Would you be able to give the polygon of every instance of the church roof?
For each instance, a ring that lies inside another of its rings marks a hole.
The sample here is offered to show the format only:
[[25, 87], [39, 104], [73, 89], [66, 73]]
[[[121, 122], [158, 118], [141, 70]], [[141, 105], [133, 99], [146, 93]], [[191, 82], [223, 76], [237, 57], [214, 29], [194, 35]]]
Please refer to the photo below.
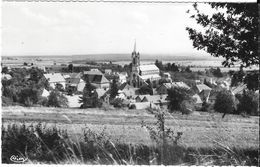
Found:
[[160, 75], [156, 74], [152, 74], [150, 75], [145, 75], [139, 76], [141, 79], [145, 81], [145, 80], [150, 79], [160, 79], [161, 78]]
[[143, 71], [148, 71], [159, 70], [159, 69], [156, 65], [152, 64], [148, 64], [150, 65], [140, 65], [140, 70]]

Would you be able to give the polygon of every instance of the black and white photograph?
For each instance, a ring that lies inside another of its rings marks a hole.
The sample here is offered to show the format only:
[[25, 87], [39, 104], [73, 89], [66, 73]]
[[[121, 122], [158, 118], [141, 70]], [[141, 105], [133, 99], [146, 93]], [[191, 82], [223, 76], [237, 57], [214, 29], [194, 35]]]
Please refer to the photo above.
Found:
[[142, 0], [138, 1], [87, 1], [46, 1], [3, 0], [1, 7], [2, 20], [1, 28], [1, 164], [12, 164], [27, 165], [32, 164], [65, 165], [141, 165], [190, 166], [194, 165], [205, 166], [259, 166], [259, 41], [259, 13], [260, 5], [255, 1], [233, 2], [159, 1]]

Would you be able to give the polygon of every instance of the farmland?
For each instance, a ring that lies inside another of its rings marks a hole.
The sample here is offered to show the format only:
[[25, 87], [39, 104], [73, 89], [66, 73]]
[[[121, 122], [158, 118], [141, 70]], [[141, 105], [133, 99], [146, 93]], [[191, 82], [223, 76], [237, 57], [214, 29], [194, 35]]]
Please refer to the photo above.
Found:
[[[48, 127], [56, 126], [60, 129], [66, 129], [71, 137], [76, 138], [81, 135], [85, 127], [87, 127], [97, 132], [104, 130], [107, 135], [113, 140], [124, 143], [141, 144], [153, 144], [146, 129], [141, 127], [141, 122], [143, 121], [147, 124], [152, 124], [156, 121], [153, 115], [145, 110], [117, 110], [87, 109], [83, 110], [79, 109], [59, 109], [55, 108], [33, 107], [29, 108], [19, 107], [2, 107], [2, 121], [4, 126], [10, 123], [17, 123], [17, 124], [25, 122], [27, 125], [34, 124], [41, 122]], [[181, 145], [185, 147], [201, 148], [216, 147], [222, 145], [239, 148], [247, 149], [254, 148], [258, 148], [259, 144], [259, 118], [255, 117], [245, 118], [238, 115], [227, 115], [223, 120], [221, 114], [215, 113], [209, 113], [195, 112], [190, 115], [184, 115], [177, 113], [166, 115], [166, 125], [171, 128], [175, 132], [183, 132], [180, 142]]]

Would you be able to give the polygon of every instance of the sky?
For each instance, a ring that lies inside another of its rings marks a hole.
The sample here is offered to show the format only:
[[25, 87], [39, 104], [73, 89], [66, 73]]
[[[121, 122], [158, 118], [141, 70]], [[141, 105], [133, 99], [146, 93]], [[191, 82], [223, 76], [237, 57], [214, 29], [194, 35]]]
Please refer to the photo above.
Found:
[[189, 18], [190, 15], [185, 12], [189, 9], [192, 9], [192, 3], [157, 4], [117, 3], [68, 3], [36, 2], [22, 3], [2, 2], [2, 56], [37, 55], [64, 55], [87, 54], [120, 53], [131, 53], [133, 49], [135, 39], [137, 44], [137, 49], [140, 53], [147, 54], [166, 54], [185, 55], [189, 54], [204, 55], [208, 55], [203, 51], [198, 51], [192, 47], [192, 42], [189, 38], [188, 33], [185, 29], [187, 26], [194, 27], [198, 26], [193, 19]]

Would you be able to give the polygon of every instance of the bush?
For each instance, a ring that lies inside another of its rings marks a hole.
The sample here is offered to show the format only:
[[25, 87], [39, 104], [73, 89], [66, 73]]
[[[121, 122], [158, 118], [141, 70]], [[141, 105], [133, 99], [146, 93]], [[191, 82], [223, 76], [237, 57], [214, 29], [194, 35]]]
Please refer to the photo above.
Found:
[[98, 98], [98, 96], [95, 92], [95, 88], [96, 90], [95, 86], [92, 85], [89, 81], [87, 77], [86, 76], [85, 81], [86, 83], [84, 88], [83, 90], [83, 94], [84, 95], [80, 96], [79, 102], [82, 103], [82, 104], [80, 108], [92, 108], [101, 107], [102, 105], [101, 101]]
[[39, 98], [39, 93], [37, 89], [35, 88], [24, 88], [26, 89], [22, 89], [19, 95], [20, 97], [20, 103], [24, 104], [26, 106], [32, 106], [32, 105], [37, 103]]
[[217, 94], [216, 99], [214, 106], [214, 110], [217, 112], [224, 113], [223, 115], [223, 119], [226, 114], [234, 112], [233, 111], [235, 106], [234, 99], [233, 95], [231, 94], [232, 93], [226, 90], [223, 90], [221, 91]]
[[[25, 106], [31, 106], [37, 103], [39, 99], [40, 95], [39, 90], [41, 90], [44, 88], [48, 88], [48, 83], [46, 79], [44, 78], [42, 70], [35, 68], [29, 69], [17, 68], [13, 68], [9, 73], [12, 77], [12, 79], [8, 80], [2, 80], [2, 96], [4, 96], [8, 98], [10, 98], [15, 102], [22, 104]], [[29, 76], [29, 78], [27, 77], [25, 76]]]
[[183, 114], [190, 114], [193, 110], [194, 112], [195, 106], [194, 101], [192, 100], [185, 100], [181, 102], [180, 106], [180, 110], [182, 113]]
[[219, 67], [215, 68], [217, 69], [211, 68], [210, 70], [214, 76], [219, 78], [222, 77], [223, 77], [223, 75]]
[[177, 87], [175, 87], [168, 90], [168, 96], [167, 98], [170, 102], [168, 108], [169, 106], [170, 112], [174, 111], [179, 110], [181, 109], [181, 103], [185, 100], [190, 100], [191, 98], [191, 91], [185, 88]]
[[59, 91], [63, 92], [64, 90], [64, 88], [62, 84], [58, 83], [55, 85], [55, 89], [57, 89]]
[[142, 127], [146, 128], [148, 130], [150, 137], [152, 141], [156, 142], [157, 146], [159, 146], [159, 152], [160, 156], [157, 163], [164, 164], [162, 165], [178, 164], [182, 162], [184, 150], [183, 147], [179, 146], [178, 143], [183, 133], [178, 131], [175, 135], [175, 132], [171, 129], [165, 126], [165, 112], [158, 109], [156, 113], [155, 111], [156, 124], [155, 122], [153, 126], [146, 125], [143, 121], [142, 123]]
[[35, 160], [42, 161], [50, 161], [55, 162], [55, 158], [60, 157], [64, 151], [64, 149], [61, 144], [63, 139], [67, 138], [67, 133], [64, 131], [60, 131], [55, 128], [51, 129], [44, 130], [44, 129], [40, 123], [34, 127], [26, 127], [25, 124], [19, 125], [14, 124], [10, 125], [6, 128], [2, 126], [2, 163], [12, 163], [9, 158], [13, 155], [18, 156], [24, 156], [28, 157], [31, 161]]
[[12, 106], [13, 104], [13, 100], [10, 98], [3, 96], [2, 97], [2, 106]]
[[37, 103], [38, 104], [42, 106], [48, 106], [48, 98], [46, 97], [40, 97]]
[[151, 86], [149, 85], [144, 85], [138, 89], [138, 93], [141, 95], [145, 95], [150, 94], [148, 95], [153, 95], [153, 90]]
[[56, 90], [53, 90], [48, 97], [48, 101], [47, 106], [54, 107], [68, 107], [68, 101], [67, 99], [63, 94]]
[[251, 91], [244, 91], [242, 97], [239, 98], [239, 103], [237, 107], [237, 113], [239, 114], [244, 113], [242, 114], [255, 115], [255, 116], [259, 115], [259, 97], [255, 92]]
[[110, 103], [112, 105], [117, 108], [127, 107], [127, 103], [125, 103], [123, 99], [117, 98], [113, 99]]

